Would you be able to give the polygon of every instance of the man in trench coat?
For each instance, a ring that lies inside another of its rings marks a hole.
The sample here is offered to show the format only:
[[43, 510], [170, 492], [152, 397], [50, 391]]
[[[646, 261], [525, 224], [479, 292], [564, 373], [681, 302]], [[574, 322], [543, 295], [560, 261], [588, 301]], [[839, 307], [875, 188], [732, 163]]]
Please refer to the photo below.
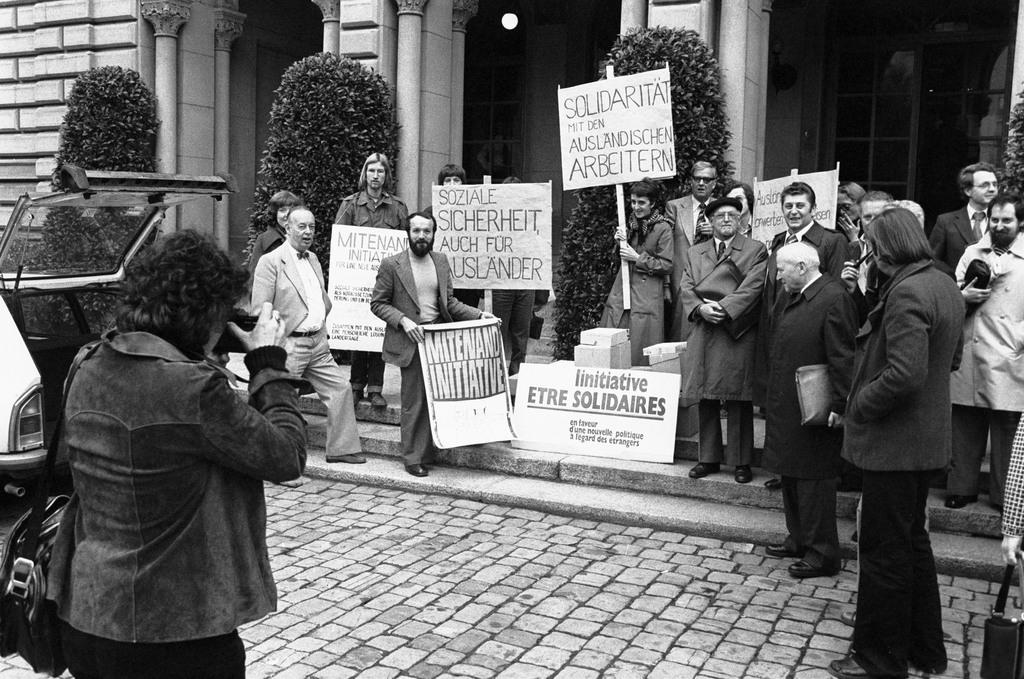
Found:
[[[741, 202], [734, 198], [720, 198], [708, 203], [706, 212], [712, 222], [713, 238], [688, 249], [679, 298], [684, 314], [694, 325], [688, 340], [688, 358], [682, 381], [682, 397], [699, 400], [699, 463], [689, 471], [690, 478], [700, 478], [718, 472], [722, 462], [734, 466], [734, 478], [739, 483], [748, 483], [752, 478], [750, 467], [753, 456], [753, 408], [752, 404], [753, 368], [756, 332], [751, 330], [735, 340], [727, 329], [726, 322], [738, 320], [748, 313], [756, 313], [765, 279], [767, 252], [763, 244], [738, 233]], [[718, 267], [724, 266], [730, 259], [743, 278], [734, 290], [717, 301], [702, 298], [696, 290], [701, 282]], [[723, 448], [720, 414], [720, 401], [725, 401], [728, 420], [727, 445]]]
[[[778, 279], [788, 293], [770, 336], [766, 416], [766, 430], [763, 466], [781, 476], [784, 512], [789, 535], [782, 544], [770, 545], [765, 549], [769, 556], [801, 558], [788, 567], [792, 577], [801, 578], [835, 575], [841, 566], [836, 518], [836, 496], [842, 440], [841, 426], [852, 374], [857, 326], [857, 311], [853, 300], [841, 283], [819, 270], [820, 263], [817, 249], [807, 243], [794, 243], [782, 247], [776, 254]], [[826, 364], [831, 390], [828, 423], [803, 425], [794, 374], [799, 366]]]

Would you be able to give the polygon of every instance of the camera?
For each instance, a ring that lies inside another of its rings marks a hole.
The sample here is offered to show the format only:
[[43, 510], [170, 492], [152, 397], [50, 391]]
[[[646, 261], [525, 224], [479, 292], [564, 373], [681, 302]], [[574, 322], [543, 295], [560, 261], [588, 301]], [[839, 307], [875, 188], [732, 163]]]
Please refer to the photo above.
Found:
[[[236, 353], [246, 353], [247, 349], [229, 328], [225, 325], [221, 335], [213, 350], [213, 354]], [[239, 312], [236, 312], [229, 320], [233, 322], [243, 330], [248, 332], [254, 329], [259, 317]]]

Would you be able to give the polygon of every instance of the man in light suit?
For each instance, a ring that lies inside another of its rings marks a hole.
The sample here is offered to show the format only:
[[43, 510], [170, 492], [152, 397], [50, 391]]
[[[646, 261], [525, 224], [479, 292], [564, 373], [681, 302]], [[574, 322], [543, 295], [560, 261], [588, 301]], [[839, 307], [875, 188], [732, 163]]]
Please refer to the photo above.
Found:
[[967, 246], [978, 242], [988, 229], [987, 208], [997, 194], [998, 184], [994, 167], [988, 163], [981, 162], [963, 167], [958, 177], [959, 186], [963, 194], [969, 199], [965, 208], [939, 215], [929, 237], [929, 243], [932, 249], [935, 266], [952, 277]]
[[364, 463], [354, 411], [354, 403], [350, 385], [331, 356], [327, 340], [326, 317], [331, 307], [331, 301], [325, 290], [323, 272], [315, 254], [310, 251], [315, 229], [315, 216], [306, 208], [300, 207], [292, 210], [288, 216], [285, 243], [260, 258], [255, 270], [252, 294], [252, 308], [259, 309], [267, 301], [279, 312], [293, 345], [288, 355], [287, 368], [294, 376], [307, 379], [328, 410], [326, 460], [330, 462]]
[[401, 393], [402, 407], [400, 424], [403, 457], [406, 471], [413, 476], [422, 477], [429, 475], [424, 463], [432, 461], [434, 450], [428, 417], [427, 399], [418, 353], [418, 345], [425, 338], [422, 325], [493, 317], [493, 315], [462, 303], [453, 296], [453, 286], [448, 260], [444, 254], [432, 252], [435, 228], [434, 217], [417, 212], [408, 219], [409, 249], [381, 261], [371, 299], [371, 311], [386, 323], [382, 354], [385, 361], [399, 366], [401, 370]]
[[717, 171], [714, 165], [704, 160], [698, 160], [692, 166], [689, 178], [690, 195], [667, 202], [665, 210], [666, 219], [673, 224], [674, 262], [673, 270], [670, 276], [671, 285], [672, 309], [669, 326], [669, 340], [685, 340], [691, 331], [692, 326], [679, 304], [678, 293], [686, 260], [686, 251], [692, 246], [710, 239], [712, 235], [712, 227], [706, 212], [707, 203], [711, 200], [717, 185]]

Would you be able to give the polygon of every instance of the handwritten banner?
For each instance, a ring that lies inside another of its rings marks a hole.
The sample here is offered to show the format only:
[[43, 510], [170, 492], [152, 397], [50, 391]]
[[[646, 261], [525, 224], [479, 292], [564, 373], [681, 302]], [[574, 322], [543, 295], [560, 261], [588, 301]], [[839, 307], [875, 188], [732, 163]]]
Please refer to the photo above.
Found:
[[665, 68], [607, 79], [559, 90], [558, 97], [563, 186], [565, 190], [633, 182], [645, 177], [662, 178], [676, 176], [676, 164], [671, 102], [669, 70]]
[[380, 261], [407, 248], [407, 235], [405, 231], [335, 224], [332, 229], [331, 245], [329, 294], [332, 302], [332, 308], [327, 318], [330, 348], [380, 352], [382, 347], [385, 323], [371, 313], [369, 305]]
[[419, 351], [428, 403], [432, 437], [436, 446], [445, 448], [512, 439], [514, 435], [511, 419], [511, 401], [508, 389], [507, 367], [497, 318], [423, 326], [425, 337]]
[[576, 367], [572, 362], [565, 361], [546, 365], [523, 364], [518, 375], [515, 415], [516, 431], [529, 433], [528, 438], [513, 441], [513, 446], [594, 456], [671, 464], [673, 460], [680, 382], [679, 374], [647, 371]]
[[552, 263], [552, 191], [550, 182], [532, 183], [432, 186], [432, 205], [437, 227], [433, 249], [446, 255], [450, 261], [453, 281], [455, 288], [482, 289], [545, 289], [551, 287]]
[[839, 175], [838, 167], [834, 170], [810, 173], [798, 173], [794, 170], [790, 176], [761, 181], [755, 178], [753, 187], [755, 197], [752, 209], [752, 229], [751, 236], [767, 246], [775, 235], [786, 229], [786, 222], [781, 205], [781, 191], [792, 182], [801, 181], [808, 184], [816, 193], [816, 204], [813, 218], [826, 228], [835, 230]]

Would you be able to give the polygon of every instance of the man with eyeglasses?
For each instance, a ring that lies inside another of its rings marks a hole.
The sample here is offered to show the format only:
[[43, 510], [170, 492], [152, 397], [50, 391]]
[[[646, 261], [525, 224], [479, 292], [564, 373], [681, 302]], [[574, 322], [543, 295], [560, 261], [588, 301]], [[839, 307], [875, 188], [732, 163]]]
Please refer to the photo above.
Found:
[[995, 167], [988, 163], [980, 162], [965, 166], [960, 172], [958, 178], [960, 189], [967, 198], [967, 205], [961, 209], [939, 215], [930, 235], [929, 240], [936, 266], [952, 277], [961, 258], [968, 245], [976, 244], [988, 230], [988, 221], [986, 210], [999, 190]]
[[[699, 479], [718, 472], [723, 462], [734, 467], [734, 479], [738, 484], [752, 481], [753, 439], [753, 367], [756, 339], [756, 332], [742, 332], [743, 319], [756, 312], [765, 278], [767, 254], [764, 244], [738, 233], [742, 204], [736, 198], [719, 198], [707, 204], [707, 214], [712, 222], [713, 238], [688, 249], [679, 295], [680, 305], [693, 329], [687, 341], [688, 357], [682, 380], [681, 397], [699, 401], [699, 462], [688, 472], [691, 478]], [[725, 286], [709, 282], [721, 279], [722, 270], [741, 279], [738, 285]], [[724, 447], [719, 412], [724, 400], [727, 414], [727, 437]], [[719, 289], [712, 295], [712, 287]]]
[[667, 202], [665, 212], [667, 219], [673, 224], [674, 250], [675, 261], [670, 279], [673, 310], [669, 336], [673, 340], [685, 340], [691, 331], [691, 325], [679, 306], [678, 293], [686, 258], [686, 252], [693, 245], [707, 241], [712, 237], [712, 226], [706, 212], [707, 205], [712, 198], [717, 186], [717, 170], [713, 164], [704, 160], [698, 160], [692, 166], [688, 182], [690, 195]]

